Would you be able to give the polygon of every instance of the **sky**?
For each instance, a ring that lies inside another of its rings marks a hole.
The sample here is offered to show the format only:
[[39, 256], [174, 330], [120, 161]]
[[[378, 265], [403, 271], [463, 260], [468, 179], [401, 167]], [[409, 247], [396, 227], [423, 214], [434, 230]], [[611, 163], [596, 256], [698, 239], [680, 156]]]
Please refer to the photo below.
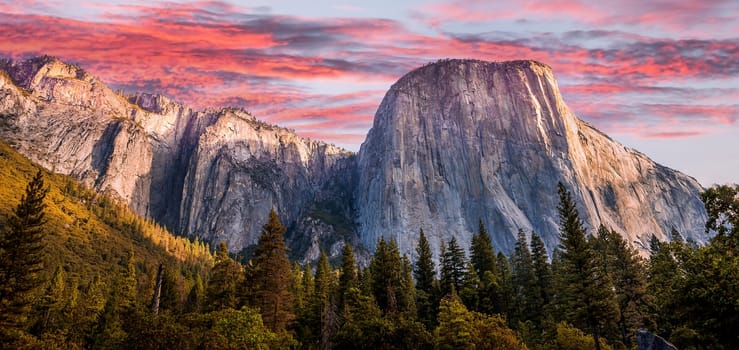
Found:
[[241, 107], [267, 122], [294, 129], [299, 135], [336, 144], [356, 152], [370, 129], [375, 111], [388, 88], [409, 70], [442, 58], [472, 58], [493, 61], [532, 59], [551, 65], [565, 100], [577, 116], [626, 145], [641, 151], [656, 161], [694, 176], [704, 186], [720, 183], [739, 183], [739, 0], [621, 0], [617, 1], [533, 0], [507, 1], [477, 0], [269, 1], [72, 1], [0, 0], [0, 56], [18, 59], [47, 54], [80, 65], [113, 88], [129, 93], [141, 92], [160, 93], [196, 108]]

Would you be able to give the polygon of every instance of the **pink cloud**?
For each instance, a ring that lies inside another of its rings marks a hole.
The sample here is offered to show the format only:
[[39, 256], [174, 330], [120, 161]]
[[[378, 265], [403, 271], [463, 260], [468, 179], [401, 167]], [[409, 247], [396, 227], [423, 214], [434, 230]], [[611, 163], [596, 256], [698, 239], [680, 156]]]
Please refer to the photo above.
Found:
[[[490, 60], [535, 59], [551, 65], [575, 113], [613, 128], [615, 118], [627, 118], [632, 125], [642, 118], [671, 129], [660, 132], [688, 135], [684, 123], [669, 124], [675, 119], [705, 118], [710, 123], [734, 123], [737, 115], [736, 107], [692, 107], [675, 105], [652, 108], [644, 105], [628, 106], [619, 100], [630, 94], [665, 96], [671, 92], [655, 87], [663, 83], [692, 79], [718, 79], [739, 75], [738, 40], [684, 40], [651, 38], [645, 35], [618, 31], [577, 31], [569, 36], [549, 33], [533, 34], [529, 37], [501, 39], [492, 34], [468, 34], [415, 32], [407, 29], [401, 22], [386, 19], [348, 18], [317, 19], [253, 14], [251, 10], [219, 2], [208, 1], [195, 3], [97, 7], [105, 15], [97, 22], [35, 14], [0, 14], [0, 53], [17, 58], [48, 53], [79, 64], [114, 87], [130, 91], [159, 92], [196, 107], [242, 106], [269, 122], [296, 125], [302, 135], [359, 143], [359, 129], [368, 128], [383, 91], [363, 91], [362, 85], [370, 82], [390, 85], [404, 73], [426, 62], [448, 57]], [[514, 20], [527, 13], [532, 19], [567, 18], [589, 23], [607, 23], [628, 15], [628, 11], [569, 0], [553, 2], [528, 1], [517, 9], [482, 1], [442, 3], [428, 7], [420, 16], [443, 24], [452, 21], [479, 21]], [[357, 91], [341, 94], [308, 90], [321, 81], [357, 82]], [[679, 14], [667, 10], [665, 18], [646, 18], [644, 22], [682, 23]], [[704, 14], [711, 9], [692, 2], [685, 7]], [[589, 40], [607, 43], [595, 48], [578, 44]], [[0, 2], [0, 10], [17, 8]], [[602, 103], [605, 98], [616, 101], [609, 105]], [[659, 7], [650, 13], [661, 14]]]

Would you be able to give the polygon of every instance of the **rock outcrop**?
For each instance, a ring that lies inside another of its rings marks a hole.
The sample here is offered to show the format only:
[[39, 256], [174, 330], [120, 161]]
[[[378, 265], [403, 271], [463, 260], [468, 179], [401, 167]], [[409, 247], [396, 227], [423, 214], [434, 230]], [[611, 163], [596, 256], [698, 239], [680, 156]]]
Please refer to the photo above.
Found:
[[495, 63], [466, 60], [448, 60], [422, 67], [401, 78], [386, 94], [358, 156], [324, 143], [301, 138], [288, 130], [260, 122], [241, 109], [196, 111], [156, 94], [123, 95], [114, 91], [80, 68], [47, 56], [19, 62], [0, 61], [0, 136], [26, 156], [48, 168], [74, 177], [99, 191], [116, 195], [138, 212], [183, 235], [197, 235], [212, 242], [226, 241], [234, 252], [255, 244], [269, 210], [275, 207], [288, 227], [287, 237], [296, 258], [312, 261], [321, 249], [338, 254], [345, 242], [362, 243], [371, 249], [379, 236], [395, 237], [402, 252], [413, 254], [419, 229], [423, 227], [436, 253], [441, 242], [454, 236], [467, 248], [480, 220], [488, 227], [498, 250], [511, 251], [518, 228], [541, 234], [550, 251], [558, 244], [556, 183], [562, 181], [574, 194], [585, 222], [592, 230], [601, 223], [625, 234], [630, 242], [645, 243], [650, 233], [667, 240], [672, 227], [697, 242], [704, 241], [703, 226], [706, 216], [698, 194], [702, 189], [694, 179], [659, 165], [642, 154], [617, 143], [579, 119], [564, 104], [549, 66], [530, 61]]
[[677, 350], [677, 348], [663, 338], [656, 335], [648, 331], [640, 328], [637, 332], [637, 350]]
[[[291, 230], [304, 229], [320, 237], [320, 247], [337, 244], [337, 239], [320, 230], [335, 230], [331, 223], [309, 215], [320, 211], [319, 198], [325, 204], [352, 202], [351, 194], [324, 186], [340, 177], [336, 172], [353, 162], [353, 154], [336, 147], [298, 137], [290, 131], [263, 123], [242, 110], [234, 109], [195, 111], [159, 95], [145, 94], [126, 96], [115, 92], [77, 66], [66, 64], [52, 57], [42, 57], [20, 62], [0, 61], [0, 136], [29, 158], [50, 169], [73, 176], [93, 188], [119, 197], [140, 214], [151, 218], [182, 234], [199, 236], [212, 241], [226, 241], [232, 250], [237, 251], [256, 242], [270, 209], [275, 207]], [[351, 221], [352, 208], [348, 208], [344, 213], [333, 218], [343, 225]], [[303, 254], [310, 247], [294, 246], [297, 255]], [[303, 237], [303, 232], [291, 232], [291, 237]], [[314, 223], [307, 226], [298, 222]]]
[[385, 96], [375, 116], [374, 124], [359, 152], [359, 182], [357, 194], [361, 240], [371, 248], [379, 236], [394, 237], [403, 253], [413, 254], [420, 227], [424, 230], [434, 251], [438, 252], [439, 244], [454, 236], [467, 248], [481, 219], [491, 233], [496, 248], [508, 252], [513, 248], [516, 232], [521, 229], [541, 235], [550, 251], [558, 244], [557, 183], [562, 181], [578, 202], [581, 215], [592, 233], [601, 223], [624, 234], [629, 242], [645, 243], [651, 233], [664, 241], [672, 228], [699, 242], [704, 240], [703, 227], [706, 215], [699, 197], [701, 186], [692, 178], [655, 163], [643, 154], [619, 144], [575, 116], [564, 103], [551, 70], [548, 66], [534, 61], [518, 61], [498, 63], [469, 60], [445, 60], [414, 70], [395, 83]]

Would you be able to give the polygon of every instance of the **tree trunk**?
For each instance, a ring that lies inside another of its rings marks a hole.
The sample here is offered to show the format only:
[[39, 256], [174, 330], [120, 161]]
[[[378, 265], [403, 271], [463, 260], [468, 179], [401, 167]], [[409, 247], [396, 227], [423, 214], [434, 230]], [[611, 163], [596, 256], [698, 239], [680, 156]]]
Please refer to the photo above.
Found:
[[164, 267], [162, 263], [160, 263], [157, 274], [155, 287], [154, 290], [154, 294], [152, 299], [151, 310], [154, 315], [158, 315], [160, 303], [161, 293], [163, 278], [163, 273]]
[[601, 350], [599, 339], [599, 333], [598, 335], [597, 325], [595, 322], [591, 321], [592, 335], [593, 335], [595, 350]]

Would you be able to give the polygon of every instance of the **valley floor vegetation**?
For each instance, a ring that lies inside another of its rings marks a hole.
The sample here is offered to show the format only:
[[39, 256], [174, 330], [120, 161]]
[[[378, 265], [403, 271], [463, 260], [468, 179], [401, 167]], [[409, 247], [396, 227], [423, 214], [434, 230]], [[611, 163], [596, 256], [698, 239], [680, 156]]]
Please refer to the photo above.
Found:
[[[334, 267], [323, 252], [315, 266], [290, 263], [283, 236], [286, 230], [273, 210], [251, 258], [243, 264], [230, 255], [225, 243], [218, 244], [213, 254], [206, 244], [170, 235], [163, 228], [133, 215], [128, 209], [61, 176], [43, 172], [28, 164], [10, 168], [4, 162], [0, 167], [8, 185], [1, 191], [4, 217], [0, 229], [0, 343], [5, 348], [90, 349], [624, 349], [635, 349], [636, 330], [643, 327], [671, 341], [681, 349], [739, 349], [739, 256], [739, 186], [715, 186], [702, 194], [710, 218], [706, 227], [716, 235], [704, 246], [682, 240], [676, 231], [671, 242], [650, 241], [650, 259], [644, 259], [618, 233], [603, 226], [588, 235], [569, 191], [560, 184], [558, 189], [561, 244], [550, 256], [536, 233], [520, 231], [514, 251], [508, 256], [495, 251], [485, 227], [481, 223], [467, 254], [454, 238], [442, 245], [437, 265], [422, 229], [415, 262], [400, 254], [395, 241], [380, 239], [367, 267], [357, 265], [351, 246], [345, 245], [340, 261]], [[2, 147], [0, 161], [17, 156]]]

